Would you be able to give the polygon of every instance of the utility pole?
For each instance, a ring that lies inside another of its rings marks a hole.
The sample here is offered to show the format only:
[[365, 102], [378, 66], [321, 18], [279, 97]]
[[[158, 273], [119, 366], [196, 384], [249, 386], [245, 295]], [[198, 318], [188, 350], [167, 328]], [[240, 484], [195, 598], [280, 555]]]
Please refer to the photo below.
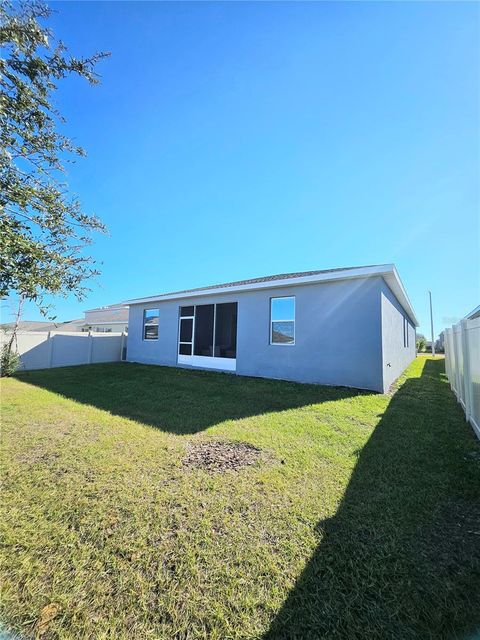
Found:
[[432, 304], [432, 298], [431, 291], [429, 291], [430, 310], [431, 328], [431, 344], [432, 356], [435, 357], [435, 352], [434, 333], [433, 317]]

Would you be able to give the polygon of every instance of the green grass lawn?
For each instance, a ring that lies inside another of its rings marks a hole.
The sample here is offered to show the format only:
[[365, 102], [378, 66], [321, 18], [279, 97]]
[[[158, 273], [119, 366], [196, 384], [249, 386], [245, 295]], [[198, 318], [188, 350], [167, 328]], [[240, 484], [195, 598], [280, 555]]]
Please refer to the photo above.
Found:
[[[394, 395], [386, 396], [360, 391], [237, 377], [215, 373], [120, 363], [24, 373], [2, 382], [2, 405], [1, 604], [4, 627], [25, 636], [47, 639], [184, 640], [359, 638], [472, 638], [480, 628], [480, 442], [474, 437], [446, 382], [443, 360], [420, 357], [410, 366]], [[244, 441], [264, 450], [259, 461], [240, 470], [215, 473], [184, 466], [182, 460], [192, 443], [212, 440]]]

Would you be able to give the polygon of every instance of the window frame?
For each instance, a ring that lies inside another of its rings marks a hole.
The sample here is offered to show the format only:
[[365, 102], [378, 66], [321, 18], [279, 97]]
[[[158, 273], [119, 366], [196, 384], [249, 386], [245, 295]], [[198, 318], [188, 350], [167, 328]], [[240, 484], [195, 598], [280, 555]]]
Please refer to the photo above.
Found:
[[[209, 358], [213, 362], [217, 360], [235, 362], [237, 357], [237, 345], [238, 325], [236, 326], [235, 345], [235, 355], [233, 358], [224, 356], [215, 356], [216, 343], [217, 313], [217, 307], [226, 304], [232, 304], [236, 305], [237, 315], [238, 318], [238, 300], [227, 302], [220, 302], [189, 305], [179, 305], [178, 333], [177, 340], [177, 363], [179, 357], [190, 358]], [[211, 305], [214, 307], [213, 318], [213, 336], [212, 355], [196, 355], [194, 351], [195, 349], [195, 339], [197, 315], [197, 307]], [[181, 322], [188, 319], [192, 319], [192, 337], [191, 341], [181, 341]], [[180, 354], [180, 345], [191, 345], [191, 355]], [[181, 316], [181, 310], [186, 307], [193, 307], [193, 315], [189, 316]]]
[[[143, 308], [142, 331], [142, 341], [150, 342], [158, 340], [159, 336], [159, 326], [160, 308]], [[156, 318], [157, 316], [157, 324], [150, 322], [146, 322], [146, 312], [156, 311], [157, 313]], [[145, 332], [147, 326], [153, 326], [157, 327], [157, 335], [154, 337], [146, 337]]]
[[[195, 319], [196, 305], [179, 305], [179, 322], [178, 327], [177, 350], [177, 360], [179, 356], [192, 357], [194, 354], [195, 327]], [[191, 341], [180, 341], [181, 333], [181, 326], [182, 320], [192, 320], [192, 334]], [[182, 316], [181, 313], [182, 306], [185, 307], [193, 307], [193, 315], [189, 316]], [[191, 349], [190, 355], [180, 354], [180, 345], [190, 345]]]
[[[270, 346], [287, 346], [291, 347], [296, 345], [296, 295], [288, 295], [286, 296], [276, 296], [270, 298], [270, 320], [269, 341]], [[280, 299], [292, 299], [294, 302], [293, 319], [287, 319], [273, 320], [272, 313], [273, 301]], [[273, 342], [273, 322], [293, 322], [293, 342]]]

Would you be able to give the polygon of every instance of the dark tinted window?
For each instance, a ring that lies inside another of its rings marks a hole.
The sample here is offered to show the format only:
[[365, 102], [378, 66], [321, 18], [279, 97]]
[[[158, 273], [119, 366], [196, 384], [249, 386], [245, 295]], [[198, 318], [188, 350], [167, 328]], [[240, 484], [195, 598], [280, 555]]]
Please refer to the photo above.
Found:
[[179, 347], [179, 354], [182, 355], [188, 355], [188, 356], [192, 355], [192, 345], [190, 344], [180, 344]]
[[180, 313], [181, 317], [195, 316], [194, 315], [194, 306], [185, 306], [180, 308]]
[[215, 357], [236, 358], [237, 311], [237, 303], [226, 303], [224, 304], [217, 304], [216, 309], [215, 334]]
[[193, 322], [193, 318], [189, 318], [180, 320], [180, 342], [191, 342], [192, 340]]
[[214, 305], [196, 305], [195, 324], [195, 337], [194, 354], [201, 356], [213, 356], [213, 335], [214, 313]]

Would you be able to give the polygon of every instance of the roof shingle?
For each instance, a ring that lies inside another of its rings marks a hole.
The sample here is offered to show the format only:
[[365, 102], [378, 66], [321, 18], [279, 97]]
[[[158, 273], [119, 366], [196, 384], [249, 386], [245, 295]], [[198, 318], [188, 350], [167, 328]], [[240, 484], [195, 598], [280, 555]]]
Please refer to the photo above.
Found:
[[[366, 265], [359, 267], [349, 267], [330, 269], [318, 270], [299, 272], [278, 274], [243, 280], [189, 289], [171, 292], [167, 292], [151, 296], [147, 296], [147, 298], [158, 299], [167, 296], [181, 295], [201, 291], [215, 290], [230, 287], [247, 285], [267, 282], [288, 279], [292, 279], [330, 273], [342, 272], [356, 269], [372, 267], [377, 265]], [[139, 298], [136, 300], [142, 300], [145, 298]]]

